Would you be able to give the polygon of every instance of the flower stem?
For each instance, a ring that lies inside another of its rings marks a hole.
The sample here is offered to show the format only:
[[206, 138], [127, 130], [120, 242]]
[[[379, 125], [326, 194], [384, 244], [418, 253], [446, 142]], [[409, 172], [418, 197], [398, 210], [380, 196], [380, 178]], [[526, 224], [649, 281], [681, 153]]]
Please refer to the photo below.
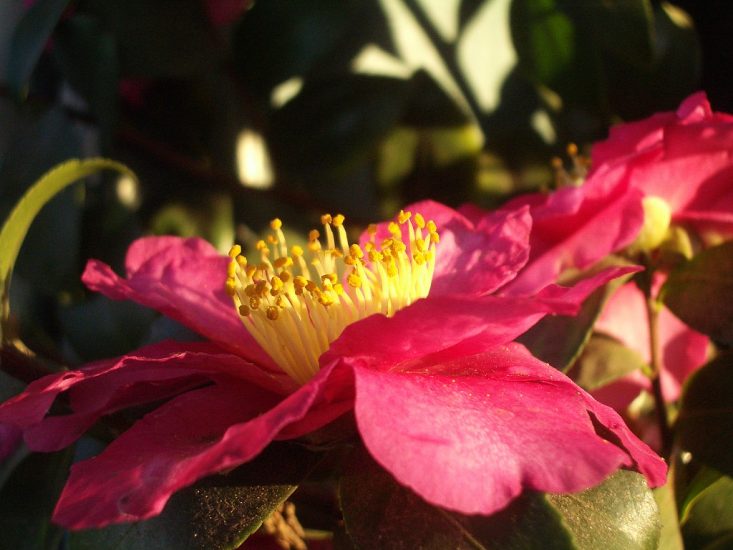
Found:
[[660, 374], [662, 366], [659, 337], [659, 313], [662, 305], [652, 294], [651, 285], [648, 286], [646, 299], [648, 327], [649, 329], [650, 363], [651, 370], [650, 379], [655, 406], [658, 426], [661, 438], [662, 457], [669, 458], [672, 447], [672, 437], [666, 405], [662, 391]]

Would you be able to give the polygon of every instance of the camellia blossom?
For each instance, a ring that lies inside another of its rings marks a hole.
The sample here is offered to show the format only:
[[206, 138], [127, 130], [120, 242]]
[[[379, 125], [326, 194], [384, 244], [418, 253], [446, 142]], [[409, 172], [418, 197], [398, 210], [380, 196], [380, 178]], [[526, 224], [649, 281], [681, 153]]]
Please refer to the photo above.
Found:
[[595, 145], [592, 150], [592, 169], [590, 177], [610, 165], [625, 166], [630, 187], [641, 191], [646, 199], [654, 199], [669, 210], [671, 221], [701, 232], [712, 232], [728, 236], [733, 235], [733, 188], [730, 184], [733, 174], [733, 115], [713, 112], [705, 94], [699, 91], [684, 100], [676, 112], [659, 113], [643, 120], [613, 127], [608, 139]]
[[[205, 342], [168, 342], [147, 346], [120, 358], [96, 362], [78, 370], [50, 375], [31, 384], [25, 392], [0, 406], [0, 421], [23, 428], [26, 444], [36, 451], [52, 451], [70, 444], [103, 415], [126, 407], [167, 399], [91, 459], [75, 464], [54, 513], [56, 523], [75, 529], [143, 519], [160, 513], [171, 494], [203, 477], [241, 465], [258, 455], [272, 440], [303, 437], [353, 409], [357, 429], [370, 454], [399, 481], [435, 505], [469, 514], [490, 514], [504, 507], [524, 489], [558, 493], [577, 491], [596, 485], [621, 466], [643, 473], [653, 487], [665, 482], [666, 464], [630, 432], [616, 412], [592, 398], [562, 374], [511, 341], [547, 313], [573, 313], [591, 290], [628, 270], [612, 269], [568, 288], [550, 285], [534, 296], [501, 297], [494, 294], [512, 280], [527, 262], [531, 219], [526, 208], [499, 213], [475, 223], [454, 210], [433, 202], [422, 202], [392, 222], [370, 227], [357, 245], [348, 243], [341, 216], [325, 216], [323, 236], [311, 233], [307, 250], [287, 246], [276, 219], [269, 239], [258, 244], [259, 262], [247, 262], [236, 245], [229, 256], [221, 256], [203, 240], [156, 236], [135, 241], [127, 254], [125, 279], [100, 261], [90, 261], [82, 278], [89, 287], [115, 299], [131, 299], [160, 311], [208, 338]], [[68, 398], [71, 414], [47, 417], [51, 404], [63, 392]]]
[[[585, 181], [577, 187], [563, 187], [549, 194], [538, 193], [519, 197], [506, 206], [510, 209], [529, 206], [532, 215], [531, 256], [526, 268], [502, 291], [507, 294], [525, 294], [537, 290], [569, 269], [583, 269], [602, 259], [610, 252], [619, 251], [641, 238], [648, 249], [661, 244], [671, 223], [700, 233], [703, 237], [711, 235], [733, 236], [733, 188], [730, 184], [733, 174], [733, 115], [713, 112], [704, 93], [699, 92], [684, 100], [676, 112], [658, 113], [646, 119], [613, 127], [608, 139], [593, 146], [590, 171]], [[468, 206], [468, 215], [475, 220], [486, 214]]]

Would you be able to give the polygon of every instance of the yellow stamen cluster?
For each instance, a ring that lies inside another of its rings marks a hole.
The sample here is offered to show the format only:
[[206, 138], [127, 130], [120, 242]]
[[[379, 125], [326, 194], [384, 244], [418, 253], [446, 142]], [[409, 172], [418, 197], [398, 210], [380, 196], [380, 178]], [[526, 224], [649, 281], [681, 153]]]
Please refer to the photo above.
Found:
[[319, 357], [349, 324], [375, 313], [391, 316], [400, 309], [427, 295], [431, 285], [435, 262], [435, 247], [440, 239], [435, 223], [424, 219], [421, 215], [402, 211], [388, 227], [389, 237], [376, 242], [377, 226], [371, 224], [367, 231], [369, 239], [362, 248], [358, 243], [350, 244], [344, 226], [344, 216], [327, 214], [321, 217], [324, 238], [318, 230], [310, 231], [307, 252], [297, 245], [288, 248], [279, 218], [271, 221], [272, 233], [255, 245], [260, 255], [260, 263], [248, 263], [239, 244], [231, 247], [226, 290], [233, 299], [245, 327], [286, 373], [298, 383], [303, 384], [317, 372]]

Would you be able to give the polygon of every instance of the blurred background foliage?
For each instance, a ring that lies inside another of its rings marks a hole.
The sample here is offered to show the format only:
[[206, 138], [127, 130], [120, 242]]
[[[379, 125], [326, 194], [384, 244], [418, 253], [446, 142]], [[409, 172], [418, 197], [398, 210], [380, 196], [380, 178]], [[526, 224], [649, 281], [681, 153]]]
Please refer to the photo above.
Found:
[[139, 185], [128, 178], [98, 177], [69, 189], [47, 206], [34, 224], [21, 253], [11, 292], [17, 332], [32, 349], [65, 365], [117, 354], [145, 342], [180, 333], [181, 328], [136, 306], [87, 295], [79, 280], [86, 258], [100, 257], [122, 271], [126, 247], [135, 237], [152, 233], [201, 235], [225, 251], [234, 240], [250, 244], [271, 217], [280, 216], [295, 233], [309, 229], [322, 211], [344, 212], [357, 232], [365, 223], [389, 215], [406, 202], [429, 197], [455, 205], [468, 201], [490, 208], [517, 192], [552, 187], [551, 157], [563, 154], [568, 141], [584, 147], [605, 136], [610, 124], [675, 108], [681, 99], [705, 83], [715, 108], [733, 110], [728, 74], [730, 16], [690, 1], [608, 0], [2, 0], [0, 14], [0, 212], [4, 217], [26, 188], [51, 166], [68, 158], [102, 155], [127, 163], [140, 177]]

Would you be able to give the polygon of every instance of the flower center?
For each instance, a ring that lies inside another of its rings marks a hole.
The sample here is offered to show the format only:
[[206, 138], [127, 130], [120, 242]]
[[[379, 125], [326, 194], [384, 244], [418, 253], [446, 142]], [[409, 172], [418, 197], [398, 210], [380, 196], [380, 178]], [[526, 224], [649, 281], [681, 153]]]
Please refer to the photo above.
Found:
[[316, 229], [310, 232], [307, 253], [298, 245], [288, 248], [279, 218], [270, 223], [273, 232], [257, 244], [261, 261], [257, 265], [248, 263], [239, 244], [231, 247], [226, 290], [232, 298], [246, 329], [285, 372], [299, 384], [303, 384], [317, 372], [319, 357], [349, 324], [376, 313], [392, 316], [398, 310], [427, 295], [431, 285], [435, 262], [435, 247], [439, 239], [435, 222], [424, 220], [420, 214], [401, 211], [396, 220], [388, 225], [390, 237], [376, 242], [377, 225], [370, 225], [367, 231], [369, 238], [363, 248], [358, 244], [349, 244], [342, 214], [321, 216], [326, 243], [321, 242], [321, 234]]

